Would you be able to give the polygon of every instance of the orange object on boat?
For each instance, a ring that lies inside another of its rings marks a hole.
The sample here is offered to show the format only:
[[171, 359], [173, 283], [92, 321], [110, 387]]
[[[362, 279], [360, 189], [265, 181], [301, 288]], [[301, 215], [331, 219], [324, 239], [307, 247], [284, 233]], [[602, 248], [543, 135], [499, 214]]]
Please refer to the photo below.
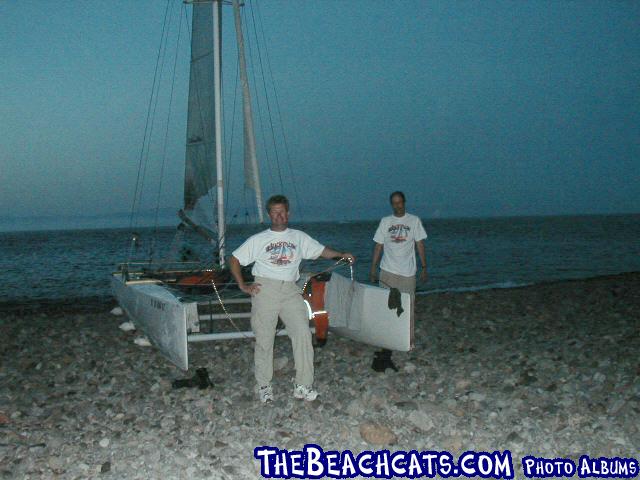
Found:
[[213, 281], [217, 284], [226, 283], [229, 277], [228, 272], [221, 272], [211, 270], [213, 271], [205, 271], [197, 274], [184, 277], [179, 280], [178, 285], [181, 286], [195, 286], [210, 285]]
[[327, 336], [329, 321], [329, 317], [324, 307], [325, 281], [314, 278], [311, 278], [311, 293], [307, 295], [313, 314], [315, 325], [315, 334], [317, 343], [320, 347], [325, 344], [327, 340]]

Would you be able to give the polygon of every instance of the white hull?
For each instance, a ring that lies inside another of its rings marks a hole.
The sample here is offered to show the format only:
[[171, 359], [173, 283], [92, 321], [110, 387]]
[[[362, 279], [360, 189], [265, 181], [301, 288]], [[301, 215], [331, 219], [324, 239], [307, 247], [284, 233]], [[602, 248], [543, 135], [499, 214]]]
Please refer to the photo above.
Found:
[[193, 314], [197, 318], [197, 303], [182, 303], [179, 299], [163, 286], [153, 281], [133, 281], [125, 282], [120, 272], [112, 275], [112, 289], [120, 305], [138, 330], [142, 331], [167, 359], [183, 370], [188, 370], [187, 323], [193, 321]]
[[[242, 331], [238, 329], [231, 331], [217, 331], [213, 333], [202, 333], [200, 327], [201, 320], [226, 322], [230, 319], [247, 319], [251, 317], [249, 311], [238, 313], [210, 313], [200, 314], [198, 310], [199, 303], [195, 299], [185, 300], [176, 294], [159, 281], [153, 280], [131, 280], [125, 281], [121, 273], [114, 273], [111, 281], [113, 293], [119, 304], [139, 331], [144, 333], [161, 354], [178, 367], [187, 371], [189, 366], [188, 343], [193, 342], [249, 338], [255, 337], [252, 331]], [[227, 304], [250, 304], [249, 296], [223, 300]], [[286, 329], [279, 329], [276, 335], [286, 335]], [[203, 304], [210, 307], [210, 302], [208, 298]]]
[[379, 287], [353, 282], [338, 274], [333, 273], [331, 279], [327, 284], [325, 296], [325, 307], [329, 314], [329, 331], [373, 346], [399, 351], [410, 351], [413, 347], [413, 316], [411, 295], [404, 293], [399, 294], [403, 311], [399, 316], [396, 309], [389, 309], [388, 304], [390, 290]]

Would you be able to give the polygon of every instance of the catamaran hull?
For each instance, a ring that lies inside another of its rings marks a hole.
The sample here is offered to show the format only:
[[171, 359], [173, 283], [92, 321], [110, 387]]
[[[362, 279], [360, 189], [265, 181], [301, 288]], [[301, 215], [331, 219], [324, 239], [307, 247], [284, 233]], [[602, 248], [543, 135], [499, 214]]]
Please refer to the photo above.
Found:
[[183, 370], [188, 370], [187, 325], [193, 318], [194, 314], [197, 320], [197, 305], [192, 303], [184, 303], [165, 287], [154, 282], [137, 281], [125, 282], [121, 274], [113, 274], [112, 279], [112, 289], [120, 305], [138, 330], [142, 331], [167, 359]]
[[[410, 351], [413, 347], [413, 326], [411, 296], [405, 293], [400, 294], [396, 308], [389, 309], [389, 290], [352, 281], [334, 273], [330, 281], [326, 283], [324, 296], [325, 308], [329, 315], [329, 331], [369, 345], [399, 351]], [[254, 337], [252, 332], [204, 334], [187, 334], [198, 322], [198, 302], [183, 301], [164, 285], [154, 280], [135, 280], [125, 281], [121, 273], [114, 273], [111, 280], [113, 292], [120, 305], [135, 325], [167, 359], [183, 370], [188, 370], [188, 342], [233, 338]], [[286, 334], [285, 330], [278, 334]]]
[[329, 331], [369, 345], [399, 351], [409, 351], [413, 348], [414, 342], [413, 313], [412, 308], [411, 295], [407, 293], [402, 293], [395, 299], [397, 304], [393, 308], [389, 307], [390, 290], [375, 286], [353, 282], [339, 274], [333, 273], [331, 279], [326, 285], [325, 296], [325, 307], [329, 315]]

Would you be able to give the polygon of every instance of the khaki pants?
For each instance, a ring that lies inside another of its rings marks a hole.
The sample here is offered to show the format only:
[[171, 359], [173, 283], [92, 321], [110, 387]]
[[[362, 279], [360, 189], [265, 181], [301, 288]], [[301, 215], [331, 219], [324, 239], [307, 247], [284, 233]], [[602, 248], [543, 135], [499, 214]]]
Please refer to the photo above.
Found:
[[279, 316], [283, 322], [291, 341], [296, 372], [296, 383], [312, 387], [314, 376], [312, 336], [309, 327], [307, 309], [300, 294], [300, 290], [294, 282], [289, 282], [260, 277], [256, 277], [256, 283], [260, 283], [260, 290], [258, 294], [252, 297], [252, 306], [251, 325], [256, 339], [254, 354], [254, 372], [258, 386], [265, 386], [271, 382], [273, 375], [273, 353], [276, 328]]

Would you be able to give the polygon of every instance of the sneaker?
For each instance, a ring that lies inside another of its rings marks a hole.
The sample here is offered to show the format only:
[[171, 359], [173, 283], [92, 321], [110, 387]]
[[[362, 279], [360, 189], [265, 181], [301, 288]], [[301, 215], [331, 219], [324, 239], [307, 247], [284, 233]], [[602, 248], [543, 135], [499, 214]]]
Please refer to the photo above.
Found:
[[298, 399], [303, 399], [309, 401], [315, 400], [318, 396], [318, 392], [309, 387], [303, 385], [295, 384], [294, 389], [293, 396]]
[[273, 393], [271, 385], [267, 385], [258, 388], [258, 392], [259, 398], [262, 403], [272, 402], [273, 400]]

